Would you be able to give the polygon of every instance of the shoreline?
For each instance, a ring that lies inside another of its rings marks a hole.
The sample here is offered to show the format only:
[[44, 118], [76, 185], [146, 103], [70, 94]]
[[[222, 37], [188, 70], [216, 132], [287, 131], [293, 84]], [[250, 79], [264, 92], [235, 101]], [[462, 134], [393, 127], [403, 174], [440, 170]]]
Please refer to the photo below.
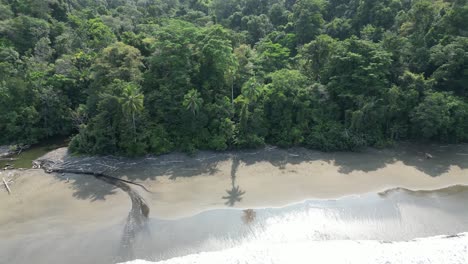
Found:
[[[28, 263], [33, 257], [39, 263], [60, 263], [69, 259], [76, 260], [70, 264], [87, 262], [114, 263], [139, 258], [170, 258], [205, 249], [229, 240], [233, 237], [248, 233], [251, 227], [244, 223], [244, 215], [255, 211], [257, 224], [277, 223], [280, 231], [286, 220], [288, 228], [301, 226], [301, 230], [291, 229], [299, 235], [308, 230], [307, 236], [323, 235], [325, 239], [362, 238], [406, 239], [415, 236], [465, 232], [467, 227], [461, 219], [468, 219], [468, 215], [462, 209], [468, 196], [468, 161], [465, 156], [456, 154], [468, 152], [468, 145], [415, 147], [410, 145], [388, 150], [371, 149], [363, 153], [323, 153], [299, 148], [286, 150], [269, 148], [251, 152], [233, 152], [225, 153], [203, 152], [194, 157], [176, 153], [162, 156], [131, 159], [120, 157], [79, 157], [68, 155], [66, 147], [50, 152], [41, 158], [72, 169], [101, 172], [144, 185], [149, 192], [138, 186], [130, 186], [144, 199], [150, 210], [147, 226], [143, 225], [135, 230], [131, 220], [132, 202], [126, 192], [92, 176], [61, 173], [46, 173], [41, 169], [1, 171], [0, 178], [12, 173], [11, 196], [0, 188], [0, 252], [8, 263]], [[52, 247], [57, 248], [58, 254], [43, 253]], [[429, 152], [435, 157], [430, 160], [424, 158], [424, 152]], [[213, 244], [212, 235], [220, 241]], [[261, 235], [264, 227], [260, 225], [258, 231]], [[381, 226], [386, 226], [387, 232], [382, 232]]]
[[[468, 185], [468, 159], [463, 154], [468, 152], [468, 144], [417, 146], [411, 144], [383, 150], [370, 149], [365, 152], [355, 153], [340, 152], [326, 153], [299, 148], [290, 149], [266, 148], [257, 151], [215, 152], [201, 152], [193, 157], [178, 153], [168, 154], [156, 157], [150, 156], [142, 158], [70, 156], [65, 147], [48, 153], [40, 159], [45, 160], [53, 160], [75, 169], [78, 168], [90, 171], [105, 172], [119, 178], [143, 184], [150, 192], [145, 191], [137, 186], [131, 186], [144, 198], [151, 208], [151, 217], [166, 219], [174, 219], [191, 216], [210, 209], [236, 208], [245, 209], [274, 207], [278, 208], [310, 200], [327, 200], [373, 193], [379, 193], [398, 188], [416, 191], [437, 190], [457, 185]], [[113, 197], [116, 190], [90, 176], [65, 174], [47, 174], [39, 170], [28, 169], [23, 171], [15, 171], [18, 175], [29, 174], [49, 178], [50, 184], [61, 185], [54, 189], [63, 199], [101, 201]], [[434, 159], [426, 159], [423, 153], [431, 153]], [[0, 198], [7, 194], [0, 191]], [[93, 189], [89, 185], [102, 186]], [[125, 196], [117, 198], [128, 200]], [[17, 186], [13, 185], [13, 193]]]

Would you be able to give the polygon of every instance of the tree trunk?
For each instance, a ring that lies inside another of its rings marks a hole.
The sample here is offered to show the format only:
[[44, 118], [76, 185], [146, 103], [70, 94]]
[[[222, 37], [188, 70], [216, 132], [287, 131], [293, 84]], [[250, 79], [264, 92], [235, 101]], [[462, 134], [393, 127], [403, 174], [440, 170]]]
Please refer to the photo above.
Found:
[[233, 80], [231, 80], [231, 103], [232, 107], [234, 107], [233, 103], [234, 97], [233, 84]]
[[132, 117], [133, 127], [134, 139], [135, 144], [137, 140], [136, 137], [136, 129], [135, 116], [135, 112], [132, 112]]

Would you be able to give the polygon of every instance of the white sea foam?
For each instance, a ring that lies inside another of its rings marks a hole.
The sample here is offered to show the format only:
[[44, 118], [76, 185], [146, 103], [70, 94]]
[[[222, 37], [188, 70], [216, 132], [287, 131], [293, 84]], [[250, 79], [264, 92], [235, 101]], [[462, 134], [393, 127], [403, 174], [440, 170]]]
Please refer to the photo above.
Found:
[[[311, 207], [305, 210], [292, 212], [282, 215], [270, 217], [261, 224], [247, 225], [248, 233], [240, 239], [222, 238], [212, 238], [202, 241], [194, 248], [177, 251], [181, 257], [172, 258], [164, 261], [152, 262], [141, 260], [136, 260], [126, 263], [131, 264], [153, 263], [166, 264], [180, 264], [191, 263], [216, 264], [220, 263], [227, 264], [281, 263], [288, 264], [317, 263], [398, 264], [403, 263], [432, 264], [436, 263], [445, 264], [468, 264], [468, 233], [462, 233], [456, 236], [437, 236], [397, 242], [386, 242], [374, 240], [369, 237], [379, 237], [379, 232], [384, 232], [386, 237], [392, 237], [391, 232], [396, 233], [395, 237], [403, 237], [402, 233], [414, 234], [410, 229], [419, 229], [416, 219], [426, 226], [434, 226], [429, 224], [409, 213], [416, 210], [416, 208], [398, 205], [399, 218], [380, 219], [378, 223], [370, 220], [349, 218], [345, 220], [334, 210]], [[432, 210], [431, 213], [438, 216], [438, 219], [443, 219], [444, 213]], [[405, 225], [401, 222], [403, 218]], [[357, 237], [361, 240], [353, 239]]]
[[269, 243], [252, 241], [229, 249], [212, 252], [204, 252], [157, 262], [138, 260], [127, 262], [129, 264], [145, 264], [150, 263], [169, 264], [202, 263], [206, 264], [215, 263], [234, 264], [251, 263], [283, 263], [288, 264], [293, 263], [297, 264], [306, 263], [354, 263], [365, 264], [369, 263], [396, 264], [403, 263], [432, 264], [437, 263], [446, 264], [468, 263], [468, 233], [463, 233], [456, 236], [449, 237], [443, 236], [417, 239], [403, 242], [360, 241], [344, 240], [310, 241], [286, 243]]

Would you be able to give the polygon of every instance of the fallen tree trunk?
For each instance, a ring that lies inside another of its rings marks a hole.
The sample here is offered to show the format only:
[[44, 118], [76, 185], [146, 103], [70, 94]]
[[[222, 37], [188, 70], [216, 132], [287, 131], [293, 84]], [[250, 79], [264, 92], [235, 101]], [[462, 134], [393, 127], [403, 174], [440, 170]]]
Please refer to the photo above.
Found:
[[128, 185], [129, 184], [135, 185], [140, 187], [146, 191], [152, 193], [146, 187], [141, 184], [126, 180], [122, 179], [109, 175], [102, 172], [89, 171], [85, 171], [81, 169], [70, 169], [56, 166], [57, 164], [53, 162], [49, 161], [37, 161], [33, 162], [33, 168], [41, 168], [47, 173], [64, 173], [93, 176], [98, 179], [102, 180], [109, 184], [113, 185], [127, 193], [130, 197], [132, 202], [132, 208], [131, 212], [140, 212], [147, 219], [150, 211], [149, 207], [141, 196]]
[[0, 158], [0, 161], [13, 161], [18, 160], [18, 158]]
[[145, 191], [150, 192], [144, 185], [130, 181], [122, 179], [112, 176], [99, 172], [95, 172], [85, 171], [77, 169], [46, 169], [44, 170], [48, 173], [56, 172], [54, 173], [68, 173], [72, 174], [89, 175], [93, 176], [97, 178], [106, 178], [134, 185], [138, 186], [144, 189]]

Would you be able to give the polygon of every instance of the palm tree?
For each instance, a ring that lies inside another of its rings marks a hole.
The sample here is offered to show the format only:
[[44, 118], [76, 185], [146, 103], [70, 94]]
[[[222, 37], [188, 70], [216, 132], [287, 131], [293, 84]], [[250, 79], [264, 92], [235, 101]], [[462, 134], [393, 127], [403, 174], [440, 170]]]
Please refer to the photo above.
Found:
[[134, 137], [136, 143], [136, 114], [141, 112], [144, 108], [144, 95], [140, 91], [139, 87], [134, 84], [129, 84], [123, 89], [122, 105], [123, 110], [126, 115], [131, 117], [132, 121]]
[[255, 77], [247, 81], [242, 88], [242, 92], [245, 96], [250, 102], [255, 102], [258, 97], [259, 97], [261, 92], [260, 87]]
[[241, 102], [242, 106], [240, 114], [239, 122], [242, 128], [245, 128], [247, 125], [248, 118], [250, 113], [249, 110], [249, 106], [250, 102], [248, 99], [244, 98], [243, 97]]
[[240, 101], [242, 106], [240, 114], [240, 122], [241, 126], [245, 128], [247, 124], [247, 122], [250, 112], [250, 106], [255, 104], [256, 101], [259, 97], [261, 93], [261, 88], [257, 81], [255, 77], [254, 77], [250, 79], [243, 85], [242, 89], [242, 93], [243, 95], [239, 101], [239, 103]]
[[187, 108], [186, 109], [191, 111], [194, 114], [192, 115], [196, 115], [200, 109], [202, 104], [203, 104], [203, 98], [202, 100], [200, 93], [195, 89], [191, 89], [184, 97], [183, 105]]

